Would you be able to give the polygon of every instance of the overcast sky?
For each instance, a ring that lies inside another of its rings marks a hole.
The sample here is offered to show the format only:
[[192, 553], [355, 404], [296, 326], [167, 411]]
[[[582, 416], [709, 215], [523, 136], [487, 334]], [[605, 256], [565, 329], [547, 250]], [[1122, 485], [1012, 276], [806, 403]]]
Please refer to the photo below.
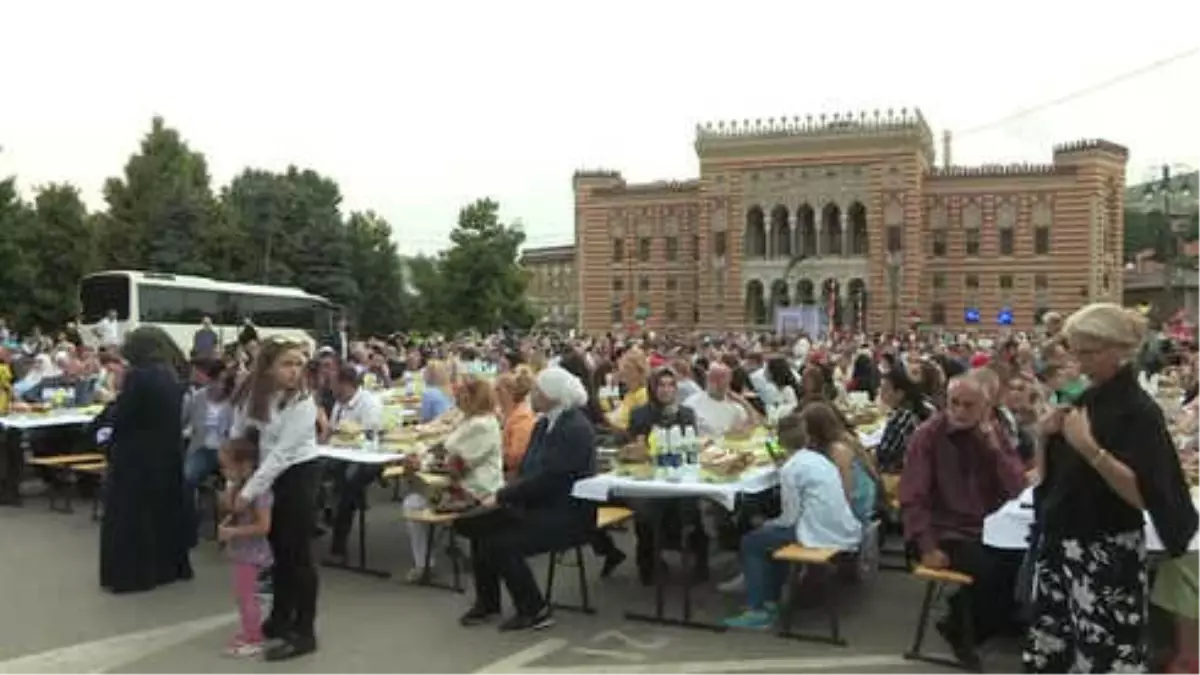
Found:
[[1101, 136], [1131, 147], [1130, 180], [1141, 180], [1161, 161], [1200, 166], [1200, 57], [1194, 55], [1022, 118], [968, 133], [1011, 115], [1199, 47], [1200, 3], [1190, 0], [1092, 5], [1043, 0], [995, 3], [939, 2], [622, 2], [331, 2], [321, 5], [271, 0], [184, 2], [121, 0], [74, 2], [12, 0], [0, 10], [0, 176], [17, 174], [25, 191], [50, 180], [80, 185], [91, 206], [99, 208], [102, 180], [118, 173], [157, 113], [207, 156], [216, 187], [247, 166], [280, 169], [291, 163], [316, 169], [340, 182], [347, 209], [375, 209], [391, 222], [403, 253], [430, 252], [444, 246], [460, 205], [485, 194], [500, 201], [504, 218], [524, 221], [530, 246], [572, 242], [571, 173], [582, 166], [616, 168], [632, 181], [693, 177], [698, 169], [692, 144], [696, 122], [919, 105], [938, 135], [944, 127], [956, 132], [955, 163], [1048, 161], [1054, 142]]

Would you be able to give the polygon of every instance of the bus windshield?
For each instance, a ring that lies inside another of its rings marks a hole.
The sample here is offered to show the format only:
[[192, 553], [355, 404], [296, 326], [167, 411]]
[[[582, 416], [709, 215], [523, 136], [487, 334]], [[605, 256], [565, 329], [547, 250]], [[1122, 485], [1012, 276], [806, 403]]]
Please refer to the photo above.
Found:
[[130, 278], [124, 275], [94, 275], [82, 279], [80, 286], [80, 300], [82, 312], [82, 320], [84, 324], [93, 324], [102, 320], [111, 309], [116, 311], [118, 320], [125, 321], [129, 319], [130, 311]]

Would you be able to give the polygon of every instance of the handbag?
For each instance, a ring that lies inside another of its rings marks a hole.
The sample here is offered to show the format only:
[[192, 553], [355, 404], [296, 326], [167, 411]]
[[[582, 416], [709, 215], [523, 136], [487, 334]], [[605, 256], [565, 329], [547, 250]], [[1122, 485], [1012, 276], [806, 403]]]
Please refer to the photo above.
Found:
[[1042, 537], [1035, 531], [1031, 531], [1029, 538], [1029, 546], [1024, 555], [1017, 574], [1014, 592], [1017, 616], [1025, 625], [1029, 625], [1035, 617], [1034, 613], [1036, 596], [1036, 581], [1037, 561], [1042, 543]]

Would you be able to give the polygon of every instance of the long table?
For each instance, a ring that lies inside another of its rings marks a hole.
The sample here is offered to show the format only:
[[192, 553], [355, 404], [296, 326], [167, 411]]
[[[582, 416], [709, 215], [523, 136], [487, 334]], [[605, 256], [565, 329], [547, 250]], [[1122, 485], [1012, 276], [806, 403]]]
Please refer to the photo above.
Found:
[[[982, 537], [985, 545], [990, 547], [1007, 550], [1027, 550], [1029, 533], [1034, 521], [1033, 502], [1033, 488], [1029, 487], [1015, 499], [1009, 501], [994, 513], [985, 518]], [[1147, 550], [1154, 552], [1162, 552], [1164, 548], [1148, 514], [1144, 514]], [[1188, 547], [1190, 551], [1200, 550], [1200, 531], [1193, 538]], [[1200, 510], [1200, 495], [1193, 487], [1192, 496], [1194, 505]]]

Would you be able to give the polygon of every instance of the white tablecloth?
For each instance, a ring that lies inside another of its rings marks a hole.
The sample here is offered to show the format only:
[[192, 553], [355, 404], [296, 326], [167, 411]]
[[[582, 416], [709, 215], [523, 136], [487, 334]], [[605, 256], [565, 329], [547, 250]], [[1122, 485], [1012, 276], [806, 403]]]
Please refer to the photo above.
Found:
[[652, 498], [696, 497], [712, 500], [728, 510], [734, 510], [738, 494], [757, 494], [768, 490], [778, 485], [778, 472], [773, 466], [750, 468], [737, 482], [723, 483], [710, 483], [701, 481], [697, 467], [687, 467], [679, 481], [655, 480], [640, 480], [608, 473], [602, 474], [576, 482], [572, 491], [573, 497], [590, 501], [607, 502], [610, 496]]
[[94, 419], [96, 415], [92, 413], [85, 413], [78, 410], [67, 409], [46, 414], [33, 415], [29, 414], [16, 414], [0, 417], [0, 427], [18, 430], [28, 430], [66, 426], [78, 426], [90, 424]]
[[870, 449], [878, 446], [882, 439], [885, 427], [881, 426], [876, 429], [868, 433], [858, 432], [858, 438], [863, 447]]
[[[1028, 548], [1027, 538], [1034, 519], [1032, 507], [1033, 501], [1033, 488], [1027, 488], [1018, 498], [1010, 501], [984, 520], [983, 543], [991, 547], [1009, 550], [1024, 550]], [[1163, 546], [1147, 513], [1145, 519], [1145, 529], [1148, 551], [1163, 552]], [[1189, 543], [1189, 550], [1200, 550], [1200, 532]], [[1200, 502], [1193, 494], [1193, 498], [1200, 509]]]
[[401, 453], [365, 451], [360, 449], [329, 446], [323, 445], [318, 447], [318, 452], [321, 457], [354, 463], [365, 464], [386, 464], [398, 462], [404, 459], [405, 455]]

